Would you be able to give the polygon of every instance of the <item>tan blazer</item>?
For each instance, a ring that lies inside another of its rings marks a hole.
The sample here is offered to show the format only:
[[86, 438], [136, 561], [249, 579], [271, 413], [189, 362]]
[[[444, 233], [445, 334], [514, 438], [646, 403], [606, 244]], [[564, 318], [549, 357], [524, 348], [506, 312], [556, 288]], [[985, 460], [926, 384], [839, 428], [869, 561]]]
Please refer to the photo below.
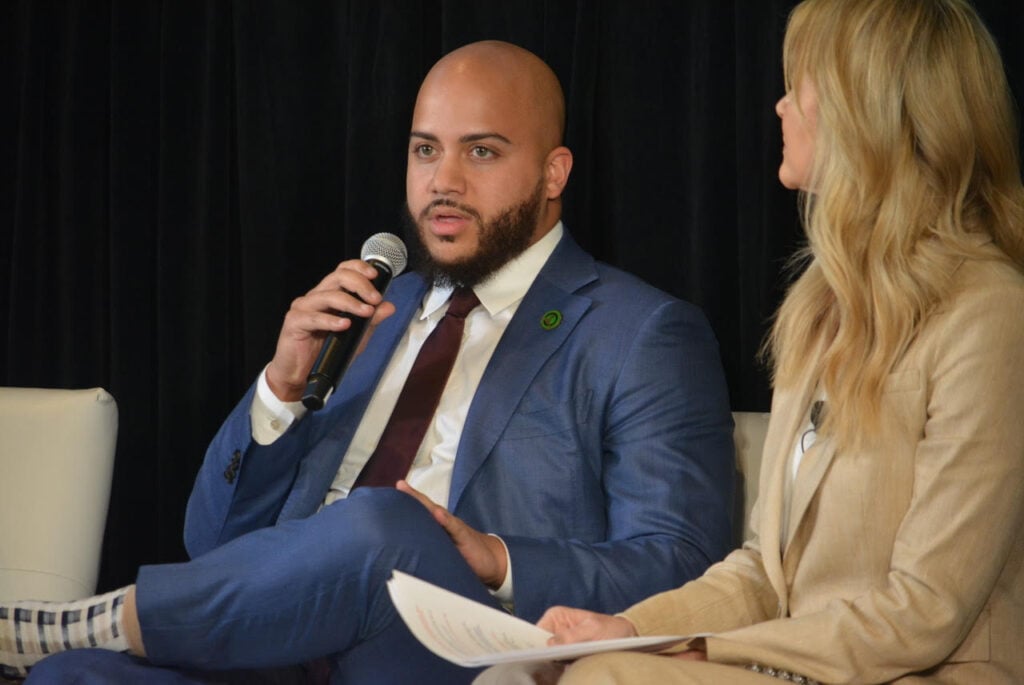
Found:
[[643, 634], [716, 633], [705, 642], [709, 661], [742, 665], [757, 663], [799, 673], [826, 683], [1024, 683], [1024, 318], [1024, 276], [1000, 263], [969, 261], [956, 270], [954, 296], [933, 315], [887, 382], [883, 410], [885, 425], [882, 437], [856, 453], [839, 453], [822, 439], [805, 454], [793, 486], [788, 530], [782, 531], [786, 468], [815, 391], [810, 379], [775, 395], [759, 484], [760, 497], [750, 517], [755, 537], [699, 578], [679, 589], [654, 596], [624, 612]]

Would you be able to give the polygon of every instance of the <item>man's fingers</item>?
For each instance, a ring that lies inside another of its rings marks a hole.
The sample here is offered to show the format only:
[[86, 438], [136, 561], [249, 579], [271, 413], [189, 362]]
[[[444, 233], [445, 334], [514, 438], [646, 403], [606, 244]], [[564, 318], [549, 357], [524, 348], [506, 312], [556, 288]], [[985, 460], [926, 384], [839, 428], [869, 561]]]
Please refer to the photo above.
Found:
[[431, 512], [441, 507], [434, 502], [427, 496], [413, 487], [406, 480], [399, 480], [396, 484], [396, 489], [402, 492], [412, 496], [427, 508]]
[[374, 313], [374, 304], [368, 302], [346, 290], [335, 289], [313, 291], [295, 300], [292, 305], [292, 311], [323, 313], [328, 313], [336, 318], [340, 312], [364, 318], [370, 318]]
[[434, 518], [457, 543], [458, 537], [464, 530], [464, 525], [458, 517], [452, 515], [443, 507], [434, 502], [424, 494], [411, 486], [406, 480], [401, 480], [396, 483], [396, 489], [412, 496], [425, 506]]
[[395, 313], [396, 309], [395, 304], [385, 301], [378, 305], [370, 322], [371, 329], [374, 328], [381, 323], [381, 322]]
[[370, 322], [366, 331], [362, 337], [355, 354], [357, 356], [363, 352], [368, 344], [376, 328], [381, 322], [395, 313], [396, 309], [393, 303], [384, 301], [377, 308]]
[[372, 280], [378, 275], [376, 270], [370, 265], [360, 260], [349, 260], [340, 264], [307, 294], [322, 293], [343, 292], [371, 305], [379, 304], [382, 299], [380, 294], [373, 285]]

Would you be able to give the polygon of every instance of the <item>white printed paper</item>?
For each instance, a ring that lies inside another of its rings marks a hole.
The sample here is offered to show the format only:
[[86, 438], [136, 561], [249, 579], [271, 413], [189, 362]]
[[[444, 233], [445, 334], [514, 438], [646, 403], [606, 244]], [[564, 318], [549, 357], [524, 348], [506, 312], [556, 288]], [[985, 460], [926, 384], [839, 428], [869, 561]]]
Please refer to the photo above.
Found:
[[398, 612], [416, 638], [431, 651], [444, 659], [465, 667], [473, 667], [520, 661], [553, 661], [568, 660], [595, 653], [618, 650], [656, 651], [688, 638], [681, 636], [648, 636], [596, 641], [552, 646], [546, 645], [551, 633], [512, 615], [466, 598], [402, 572], [395, 570], [387, 585], [389, 593]]

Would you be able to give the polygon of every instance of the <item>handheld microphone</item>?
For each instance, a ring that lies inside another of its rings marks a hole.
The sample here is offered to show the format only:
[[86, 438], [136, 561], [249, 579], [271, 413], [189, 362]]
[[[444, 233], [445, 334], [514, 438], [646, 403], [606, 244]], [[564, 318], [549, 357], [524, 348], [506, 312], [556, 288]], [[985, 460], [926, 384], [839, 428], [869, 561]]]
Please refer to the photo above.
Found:
[[[364, 333], [368, 319], [341, 313], [352, 322], [345, 331], [329, 333], [325, 338], [324, 343], [307, 379], [307, 385], [302, 398], [303, 405], [312, 412], [322, 408], [327, 398], [336, 386], [348, 365]], [[407, 250], [401, 239], [391, 233], [378, 233], [367, 239], [361, 248], [361, 259], [372, 265], [379, 275], [371, 281], [377, 291], [384, 294], [392, 279], [403, 271], [407, 263]]]

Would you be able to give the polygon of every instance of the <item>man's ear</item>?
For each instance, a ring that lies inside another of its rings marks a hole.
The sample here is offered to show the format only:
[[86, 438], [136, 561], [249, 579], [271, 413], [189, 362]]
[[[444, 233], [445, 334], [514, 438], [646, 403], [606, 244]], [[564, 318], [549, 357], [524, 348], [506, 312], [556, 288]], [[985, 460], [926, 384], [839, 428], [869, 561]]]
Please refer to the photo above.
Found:
[[548, 155], [545, 161], [545, 187], [548, 200], [553, 200], [560, 197], [567, 183], [573, 163], [572, 153], [567, 147], [561, 146], [552, 150]]

